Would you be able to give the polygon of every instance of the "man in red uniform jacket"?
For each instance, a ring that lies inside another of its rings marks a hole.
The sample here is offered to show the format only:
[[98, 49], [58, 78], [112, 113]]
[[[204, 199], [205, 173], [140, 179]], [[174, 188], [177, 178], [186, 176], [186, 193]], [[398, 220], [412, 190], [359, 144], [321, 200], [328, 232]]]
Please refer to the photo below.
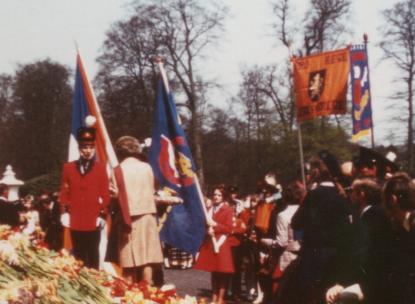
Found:
[[63, 167], [60, 197], [60, 201], [64, 209], [67, 209], [70, 215], [70, 229], [74, 255], [77, 259], [82, 260], [87, 267], [98, 268], [99, 262], [99, 253], [100, 231], [98, 225], [100, 215], [104, 214], [109, 202], [109, 182], [105, 165], [95, 161], [95, 129], [91, 128], [80, 128], [77, 133], [77, 138], [80, 154], [80, 158], [76, 161], [66, 163]]

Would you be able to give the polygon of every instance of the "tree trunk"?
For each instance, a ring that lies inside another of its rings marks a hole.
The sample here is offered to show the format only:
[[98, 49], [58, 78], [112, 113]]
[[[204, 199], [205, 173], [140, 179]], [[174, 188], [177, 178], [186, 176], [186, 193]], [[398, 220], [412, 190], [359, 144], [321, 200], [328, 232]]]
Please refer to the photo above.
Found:
[[198, 126], [197, 128], [193, 133], [193, 138], [195, 146], [195, 160], [197, 168], [197, 173], [201, 187], [204, 188], [205, 184], [204, 174], [203, 163], [203, 158], [201, 144], [202, 146], [201, 139], [201, 138]]
[[191, 117], [191, 137], [193, 141], [194, 145], [194, 158], [195, 164], [197, 168], [197, 175], [198, 175], [201, 188], [204, 189], [205, 183], [203, 165], [202, 145], [200, 131], [200, 117], [197, 108], [197, 96], [193, 93], [191, 97], [190, 105]]
[[408, 157], [408, 166], [409, 172], [412, 172], [414, 166], [413, 145], [413, 75], [411, 72], [408, 79], [408, 141], [407, 145]]

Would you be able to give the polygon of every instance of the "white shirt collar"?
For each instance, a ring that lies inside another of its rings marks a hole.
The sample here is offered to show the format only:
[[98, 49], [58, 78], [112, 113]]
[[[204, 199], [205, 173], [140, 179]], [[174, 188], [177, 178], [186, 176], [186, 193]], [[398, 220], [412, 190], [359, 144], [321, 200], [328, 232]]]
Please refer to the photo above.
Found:
[[323, 183], [322, 181], [319, 185], [321, 186], [330, 187], [335, 187], [335, 184], [333, 182], [329, 181], [325, 181]]
[[364, 213], [366, 213], [372, 206], [373, 205], [369, 205], [365, 207], [360, 214], [360, 217], [362, 217]]

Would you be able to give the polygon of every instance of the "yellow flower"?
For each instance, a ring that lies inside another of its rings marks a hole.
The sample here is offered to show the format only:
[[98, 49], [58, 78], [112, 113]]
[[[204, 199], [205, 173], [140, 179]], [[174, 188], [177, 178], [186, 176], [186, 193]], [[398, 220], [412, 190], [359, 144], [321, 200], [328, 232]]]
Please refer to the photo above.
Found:
[[0, 294], [0, 300], [4, 301], [13, 302], [17, 302], [19, 299], [20, 290], [22, 289], [26, 289], [27, 291], [27, 287], [25, 286], [26, 282], [24, 281], [12, 281], [7, 283], [4, 289]]
[[10, 235], [8, 240], [14, 247], [18, 249], [27, 248], [30, 244], [30, 240], [28, 236], [21, 233], [14, 233]]
[[0, 239], [4, 239], [8, 237], [8, 236], [11, 232], [11, 227], [7, 225], [0, 225]]
[[0, 260], [4, 261], [10, 265], [19, 265], [19, 260], [18, 255], [13, 245], [7, 241], [3, 240], [0, 240]]

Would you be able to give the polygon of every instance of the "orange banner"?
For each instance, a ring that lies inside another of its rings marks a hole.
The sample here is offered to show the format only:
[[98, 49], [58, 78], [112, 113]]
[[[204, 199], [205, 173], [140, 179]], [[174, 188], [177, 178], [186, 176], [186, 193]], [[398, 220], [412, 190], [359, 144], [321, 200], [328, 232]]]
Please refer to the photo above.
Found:
[[347, 83], [349, 72], [349, 48], [332, 51], [306, 57], [294, 58], [292, 60], [294, 68], [294, 83], [296, 96], [297, 120], [299, 122], [312, 119], [318, 116], [324, 116], [332, 114], [344, 114], [346, 111], [346, 101]]

